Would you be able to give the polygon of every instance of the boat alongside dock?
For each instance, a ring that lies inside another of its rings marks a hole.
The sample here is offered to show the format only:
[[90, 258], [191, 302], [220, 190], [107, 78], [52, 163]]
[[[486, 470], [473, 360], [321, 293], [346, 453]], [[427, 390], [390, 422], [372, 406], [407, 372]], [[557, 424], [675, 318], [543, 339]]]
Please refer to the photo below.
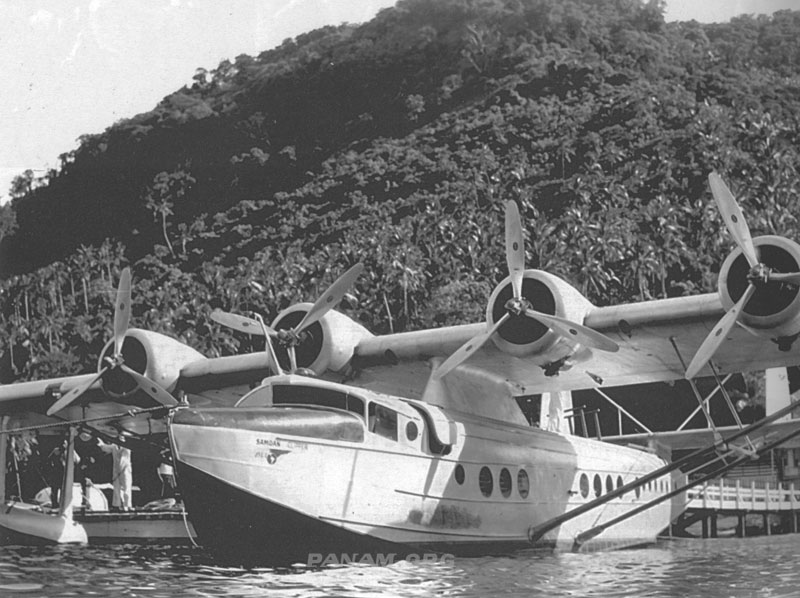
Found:
[[88, 542], [92, 544], [111, 543], [163, 543], [167, 544], [192, 543], [196, 535], [193, 527], [182, 508], [162, 511], [140, 510], [121, 512], [96, 512], [74, 513], [74, 520], [83, 525], [88, 537]]
[[122, 512], [106, 511], [74, 511], [72, 517], [59, 516], [57, 512], [45, 507], [19, 502], [9, 501], [0, 513], [0, 545], [19, 545], [73, 543], [85, 544], [126, 543], [146, 543], [187, 544], [193, 542], [196, 534], [192, 525], [181, 508], [158, 511], [142, 509]]

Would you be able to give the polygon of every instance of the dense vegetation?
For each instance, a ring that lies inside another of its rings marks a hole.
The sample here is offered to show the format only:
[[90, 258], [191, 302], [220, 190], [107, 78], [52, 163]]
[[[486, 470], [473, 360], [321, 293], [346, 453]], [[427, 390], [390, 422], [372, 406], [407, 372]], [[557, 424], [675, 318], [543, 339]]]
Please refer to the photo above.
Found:
[[26, 172], [14, 181], [12, 202], [0, 210], [0, 340], [7, 354], [3, 378], [48, 376], [89, 370], [110, 329], [113, 292], [121, 267], [133, 265], [135, 283], [134, 325], [172, 334], [211, 356], [240, 350], [239, 340], [209, 322], [211, 308], [257, 309], [270, 317], [294, 301], [312, 298], [355, 261], [366, 263], [350, 313], [376, 332], [479, 320], [492, 285], [507, 272], [502, 252], [502, 199], [516, 199], [527, 223], [529, 264], [565, 277], [597, 304], [709, 291], [731, 242], [711, 204], [705, 176], [714, 168], [722, 173], [737, 195], [755, 233], [773, 232], [798, 238], [800, 139], [800, 12], [782, 11], [770, 17], [739, 17], [726, 24], [665, 23], [659, 0], [402, 0], [365, 25], [328, 27], [292, 39], [256, 57], [240, 56], [209, 72], [198, 70], [193, 84], [170, 95], [151, 111], [119, 122], [99, 135], [85, 136], [76, 150], [62, 156], [60, 168], [39, 179]]

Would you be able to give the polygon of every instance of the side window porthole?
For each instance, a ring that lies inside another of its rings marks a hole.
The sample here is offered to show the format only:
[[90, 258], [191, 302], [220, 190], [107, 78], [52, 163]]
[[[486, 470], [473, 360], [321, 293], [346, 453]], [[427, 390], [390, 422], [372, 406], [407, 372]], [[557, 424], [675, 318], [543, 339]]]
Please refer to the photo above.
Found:
[[517, 480], [517, 484], [519, 495], [524, 499], [528, 497], [529, 493], [530, 486], [529, 479], [528, 475], [525, 469], [521, 469], [518, 473]]
[[621, 476], [618, 476], [617, 479], [617, 489], [621, 488], [623, 485], [623, 480]]
[[493, 489], [493, 477], [490, 469], [486, 466], [481, 468], [479, 475], [479, 487], [482, 494], [487, 497], [491, 496]]
[[614, 489], [614, 485], [612, 477], [609, 475], [607, 475], [606, 480], [606, 492], [609, 493], [613, 491]]
[[406, 436], [409, 441], [413, 441], [417, 438], [418, 434], [418, 430], [417, 426], [413, 421], [409, 421], [406, 426]]
[[599, 475], [595, 473], [593, 480], [594, 493], [596, 497], [600, 497], [602, 493], [602, 481]]
[[636, 499], [639, 499], [641, 494], [641, 486], [636, 486], [635, 491]]
[[456, 482], [461, 486], [464, 482], [465, 478], [465, 474], [464, 469], [462, 465], [458, 464], [455, 469], [454, 475]]
[[512, 479], [510, 473], [507, 468], [502, 468], [500, 473], [499, 480], [499, 486], [502, 496], [506, 498], [510, 496], [512, 489]]
[[586, 473], [582, 473], [580, 477], [579, 485], [580, 491], [582, 498], [587, 498], [589, 494], [590, 488], [589, 478]]

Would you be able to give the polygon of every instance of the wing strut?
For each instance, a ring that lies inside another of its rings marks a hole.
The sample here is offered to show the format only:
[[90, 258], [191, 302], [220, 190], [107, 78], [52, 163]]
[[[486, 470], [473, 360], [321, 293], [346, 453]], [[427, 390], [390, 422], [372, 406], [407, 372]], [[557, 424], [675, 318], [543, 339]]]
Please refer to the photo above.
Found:
[[[698, 449], [683, 457], [611, 491], [596, 499], [577, 507], [549, 520], [537, 525], [531, 525], [528, 530], [528, 538], [532, 544], [538, 541], [548, 532], [558, 527], [565, 522], [592, 510], [612, 500], [637, 489], [650, 482], [660, 477], [703, 458], [717, 460], [716, 454], [721, 450], [727, 452], [732, 449], [736, 454], [751, 459], [749, 452], [744, 454], [738, 447], [729, 449], [731, 443], [752, 433], [800, 408], [800, 401], [790, 404], [768, 416], [719, 441], [707, 447]], [[800, 429], [779, 442], [785, 442], [795, 436], [800, 434]], [[760, 450], [769, 450], [762, 446]]]
[[220, 324], [251, 335], [261, 335], [265, 337], [265, 350], [267, 357], [268, 367], [277, 374], [281, 375], [284, 373], [276, 356], [272, 342], [272, 338], [278, 338], [278, 333], [270, 327], [266, 325], [260, 313], [252, 312], [253, 318], [241, 315], [215, 310], [210, 314], [210, 318], [214, 321]]
[[[696, 385], [694, 378], [689, 378], [688, 381], [699, 404], [699, 405], [703, 412], [709, 427], [712, 429], [714, 439], [717, 443], [721, 441], [721, 436], [710, 414], [708, 407]], [[670, 341], [683, 368], [686, 369], [686, 363], [681, 354], [674, 337], [670, 337]]]
[[67, 444], [67, 452], [65, 457], [64, 472], [59, 500], [59, 515], [72, 519], [74, 496], [73, 490], [75, 459], [75, 438], [77, 435], [77, 428], [73, 426], [68, 427]]
[[607, 529], [684, 492], [719, 476], [727, 471], [756, 457], [766, 453], [796, 437], [800, 436], [800, 428], [776, 440], [762, 445], [756, 450], [755, 454], [732, 447], [726, 454], [709, 462], [703, 463], [692, 471], [696, 472], [725, 456], [736, 454], [736, 458], [707, 474], [635, 508], [601, 524], [595, 526], [577, 535], [573, 543], [572, 551], [577, 552], [583, 544], [595, 537]]
[[[714, 377], [716, 383], [719, 387], [729, 409], [732, 414], [737, 426], [740, 430], [744, 427], [740, 417], [734, 406], [728, 391], [724, 387], [717, 369], [715, 365], [710, 360], [709, 365]], [[751, 452], [755, 453], [756, 449], [748, 436], [744, 436]]]

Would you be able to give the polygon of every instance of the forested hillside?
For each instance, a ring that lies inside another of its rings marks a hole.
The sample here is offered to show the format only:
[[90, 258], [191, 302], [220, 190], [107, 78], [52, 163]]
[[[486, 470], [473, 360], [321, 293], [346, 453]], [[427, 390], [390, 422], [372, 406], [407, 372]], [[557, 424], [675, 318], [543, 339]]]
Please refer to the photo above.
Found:
[[354, 292], [358, 301], [343, 308], [376, 332], [481, 319], [490, 287], [504, 276], [502, 199], [518, 201], [529, 233], [528, 263], [566, 278], [597, 304], [712, 291], [718, 266], [732, 246], [711, 203], [705, 176], [718, 169], [739, 198], [754, 233], [772, 232], [798, 238], [800, 142], [800, 12], [781, 11], [770, 17], [740, 17], [726, 24], [665, 23], [658, 0], [402, 0], [366, 24], [322, 28], [256, 56], [241, 56], [210, 71], [198, 70], [191, 85], [168, 96], [151, 111], [117, 123], [101, 134], [83, 137], [78, 149], [62, 156], [60, 167], [41, 179], [26, 174], [15, 179], [11, 203], [0, 210], [0, 339], [7, 356], [2, 380], [88, 371], [110, 329], [113, 292], [122, 266], [132, 265], [135, 283], [133, 325], [170, 333], [209, 355], [235, 352], [241, 341], [208, 321], [214, 306], [234, 311], [256, 309], [270, 317], [294, 301], [312, 298], [355, 261], [367, 267]]

